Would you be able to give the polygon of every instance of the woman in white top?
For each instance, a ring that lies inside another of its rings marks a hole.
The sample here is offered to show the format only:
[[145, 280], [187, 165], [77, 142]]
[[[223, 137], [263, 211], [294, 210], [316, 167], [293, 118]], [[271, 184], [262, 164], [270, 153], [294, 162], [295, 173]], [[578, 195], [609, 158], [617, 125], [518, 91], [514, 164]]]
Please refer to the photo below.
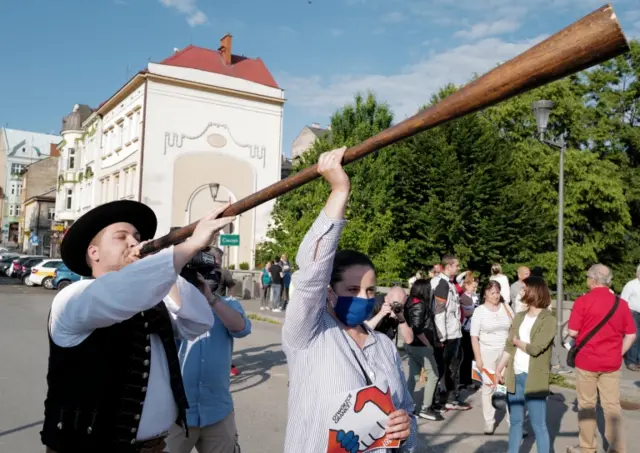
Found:
[[[471, 319], [471, 339], [476, 363], [479, 369], [484, 369], [492, 374], [496, 371], [498, 363], [503, 352], [513, 318], [512, 310], [504, 302], [500, 293], [501, 285], [495, 281], [490, 281], [484, 290], [484, 304], [476, 308]], [[495, 410], [492, 404], [492, 395], [496, 386], [483, 384], [482, 389], [482, 400], [483, 414], [485, 422], [484, 433], [490, 435], [494, 433], [495, 427]]]
[[491, 268], [491, 274], [490, 281], [497, 281], [500, 285], [500, 292], [501, 296], [504, 301], [510, 301], [510, 286], [509, 281], [507, 276], [502, 273], [502, 269], [500, 264], [494, 263]]

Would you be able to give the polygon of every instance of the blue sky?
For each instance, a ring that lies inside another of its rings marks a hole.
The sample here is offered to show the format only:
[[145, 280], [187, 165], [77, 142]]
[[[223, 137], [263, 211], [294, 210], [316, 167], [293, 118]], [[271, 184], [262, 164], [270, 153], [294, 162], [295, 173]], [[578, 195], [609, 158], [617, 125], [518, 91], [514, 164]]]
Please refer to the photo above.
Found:
[[[497, 63], [509, 59], [605, 3], [600, 0], [312, 0], [128, 0], [23, 0], [4, 2], [0, 12], [0, 42], [3, 50], [0, 68], [0, 125], [40, 132], [59, 132], [61, 119], [77, 102], [96, 106], [106, 99], [137, 71], [145, 67], [148, 61], [158, 62], [170, 55], [174, 47], [181, 48], [191, 43], [202, 47], [217, 48], [221, 37], [228, 31], [234, 35], [233, 52], [263, 59], [286, 95], [283, 152], [289, 156], [292, 142], [304, 125], [317, 122], [324, 126], [333, 112], [352, 99], [355, 92], [371, 90], [390, 104], [398, 120], [410, 115], [440, 87], [449, 82], [464, 83], [475, 73], [483, 73]], [[628, 37], [640, 37], [640, 4], [635, 0], [613, 0], [612, 4]]]

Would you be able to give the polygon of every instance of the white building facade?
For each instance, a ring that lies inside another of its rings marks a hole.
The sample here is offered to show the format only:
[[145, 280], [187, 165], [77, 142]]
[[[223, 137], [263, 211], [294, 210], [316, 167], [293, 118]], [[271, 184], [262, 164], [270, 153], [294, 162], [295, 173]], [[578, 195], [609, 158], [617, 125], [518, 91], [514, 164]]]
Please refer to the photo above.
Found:
[[[83, 133], [74, 153], [79, 153], [81, 175], [65, 176], [62, 187], [65, 191], [56, 206], [57, 219], [70, 223], [91, 207], [116, 199], [134, 199], [149, 205], [158, 217], [158, 236], [168, 233], [171, 227], [178, 227], [195, 221], [213, 209], [229, 201], [234, 202], [281, 180], [281, 160], [284, 93], [275, 83], [261, 61], [231, 55], [231, 37], [226, 35], [218, 52], [190, 46], [161, 63], [151, 63], [94, 112], [82, 125]], [[253, 268], [255, 247], [265, 236], [271, 216], [272, 201], [239, 216], [226, 232], [239, 235], [240, 245], [225, 248], [225, 264], [238, 266], [244, 262]], [[61, 149], [61, 161], [70, 157], [68, 149]]]
[[0, 184], [4, 189], [4, 196], [0, 203], [1, 231], [0, 240], [2, 245], [16, 246], [19, 241], [19, 218], [21, 214], [22, 176], [22, 170], [32, 163], [49, 157], [52, 144], [60, 143], [61, 137], [53, 135], [3, 128], [0, 131], [0, 152], [3, 156], [0, 160], [5, 166], [0, 173], [3, 178]]

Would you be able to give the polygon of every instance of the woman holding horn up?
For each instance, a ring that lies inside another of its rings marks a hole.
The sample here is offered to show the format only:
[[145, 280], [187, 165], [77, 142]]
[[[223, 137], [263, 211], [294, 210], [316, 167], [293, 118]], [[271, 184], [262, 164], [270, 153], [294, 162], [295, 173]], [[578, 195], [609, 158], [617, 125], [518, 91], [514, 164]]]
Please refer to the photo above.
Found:
[[[341, 232], [346, 222], [344, 215], [351, 184], [341, 164], [346, 147], [321, 154], [317, 170], [331, 186], [331, 193], [322, 211], [304, 238], [297, 255], [298, 272], [294, 273], [292, 283], [296, 290], [289, 303], [282, 332], [283, 348], [288, 360], [290, 383], [288, 420], [284, 452], [325, 453], [329, 450], [352, 453], [400, 441], [399, 451], [409, 453], [416, 451], [416, 422], [413, 414], [414, 404], [408, 391], [400, 357], [394, 345], [387, 337], [372, 330], [365, 324], [375, 303], [376, 273], [371, 260], [360, 252], [345, 250], [336, 253]], [[369, 394], [380, 397], [363, 404], [357, 390], [372, 385], [376, 385]], [[351, 425], [346, 420], [357, 412], [357, 418], [365, 419], [364, 424]], [[351, 395], [342, 406], [334, 406], [342, 395]], [[391, 395], [392, 405], [382, 402], [386, 393]], [[393, 451], [385, 448], [376, 451]]]

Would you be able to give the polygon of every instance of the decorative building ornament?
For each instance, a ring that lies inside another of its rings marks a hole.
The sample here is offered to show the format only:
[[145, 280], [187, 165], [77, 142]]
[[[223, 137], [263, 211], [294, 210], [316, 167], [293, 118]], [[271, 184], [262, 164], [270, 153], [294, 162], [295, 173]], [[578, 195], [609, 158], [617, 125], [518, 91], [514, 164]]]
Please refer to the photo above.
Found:
[[[253, 144], [253, 145], [241, 143], [236, 140], [231, 133], [227, 125], [223, 124], [210, 122], [199, 134], [192, 136], [187, 135], [183, 133], [179, 134], [174, 132], [165, 132], [165, 138], [164, 155], [167, 155], [167, 148], [182, 148], [185, 139], [193, 141], [199, 139], [204, 136], [209, 129], [213, 127], [221, 129], [225, 129], [228, 136], [238, 147], [246, 148], [251, 159], [255, 159], [262, 162], [262, 167], [266, 168], [266, 147], [263, 145]], [[206, 139], [208, 144], [212, 147], [217, 148], [221, 148], [225, 146], [227, 142], [225, 137], [216, 133], [211, 133]]]

